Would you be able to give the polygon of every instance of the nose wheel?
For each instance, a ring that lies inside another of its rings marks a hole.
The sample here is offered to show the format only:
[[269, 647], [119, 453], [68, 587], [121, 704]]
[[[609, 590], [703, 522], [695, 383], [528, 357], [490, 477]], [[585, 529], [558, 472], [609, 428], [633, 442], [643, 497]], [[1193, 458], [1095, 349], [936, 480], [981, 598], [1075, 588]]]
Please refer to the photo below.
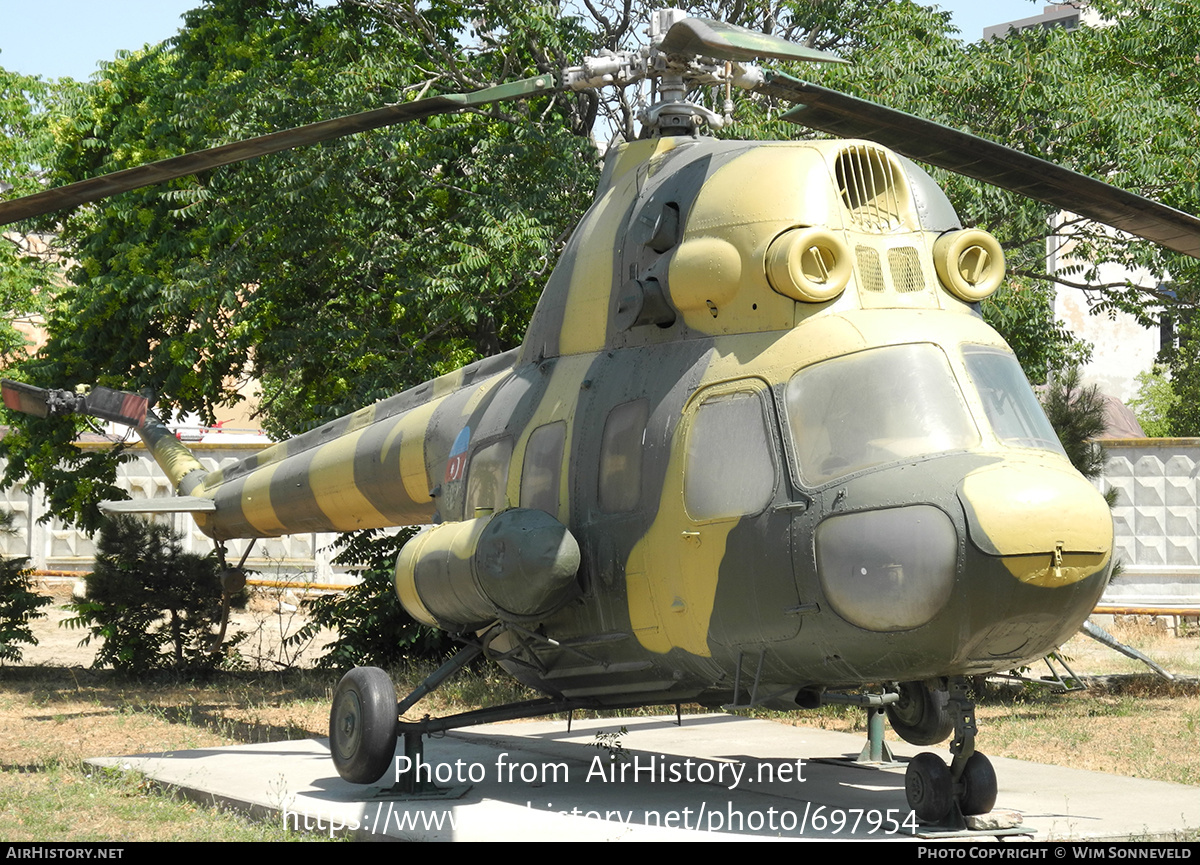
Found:
[[935, 745], [946, 740], [954, 731], [954, 720], [949, 703], [949, 694], [944, 688], [934, 687], [932, 682], [914, 682], [899, 683], [899, 699], [886, 707], [888, 720], [894, 731], [903, 739], [911, 744], [923, 746]]
[[965, 828], [964, 817], [987, 813], [994, 808], [997, 796], [997, 778], [991, 762], [983, 753], [975, 751], [974, 742], [976, 729], [974, 705], [968, 696], [965, 680], [951, 680], [948, 709], [953, 713], [955, 736], [950, 748], [954, 758], [949, 766], [936, 754], [925, 752], [910, 761], [905, 777], [905, 791], [908, 804], [923, 824], [953, 824], [955, 828]]
[[948, 766], [936, 755], [930, 752], [923, 752], [911, 760], [905, 774], [905, 791], [908, 804], [922, 823], [940, 823], [950, 812], [954, 799], [954, 787]]
[[937, 754], [925, 752], [910, 761], [905, 777], [905, 791], [908, 804], [922, 823], [939, 824], [946, 823], [957, 805], [958, 814], [964, 817], [988, 813], [994, 808], [997, 795], [997, 779], [990, 760], [981, 752], [975, 752], [966, 763], [962, 776], [956, 784], [949, 768]]

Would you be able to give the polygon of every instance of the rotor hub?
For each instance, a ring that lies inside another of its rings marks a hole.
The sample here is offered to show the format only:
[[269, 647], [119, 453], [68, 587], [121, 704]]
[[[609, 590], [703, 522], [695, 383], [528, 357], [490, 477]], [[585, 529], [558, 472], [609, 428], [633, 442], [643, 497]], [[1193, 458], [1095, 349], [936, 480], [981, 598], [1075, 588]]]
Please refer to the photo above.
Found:
[[[649, 43], [635, 50], [603, 52], [563, 71], [562, 84], [575, 91], [594, 90], [607, 85], [622, 87], [645, 81], [652, 82], [652, 103], [637, 116], [650, 135], [694, 134], [703, 124], [718, 130], [732, 121], [732, 87], [749, 91], [764, 82], [762, 70], [747, 61], [758, 56], [795, 60], [839, 61], [831, 55], [793, 45], [782, 40], [714, 21], [688, 18], [682, 9], [666, 9], [653, 12], [647, 32]], [[721, 114], [687, 98], [689, 93], [701, 87], [724, 87], [725, 95]]]

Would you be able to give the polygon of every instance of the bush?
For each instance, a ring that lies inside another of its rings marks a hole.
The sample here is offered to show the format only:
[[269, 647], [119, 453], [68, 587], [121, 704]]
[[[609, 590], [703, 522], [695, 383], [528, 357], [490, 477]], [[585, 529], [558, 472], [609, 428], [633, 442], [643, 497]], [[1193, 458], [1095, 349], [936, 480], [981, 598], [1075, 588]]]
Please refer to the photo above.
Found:
[[45, 613], [39, 609], [51, 603], [51, 598], [39, 595], [32, 590], [31, 572], [27, 567], [28, 560], [24, 558], [11, 559], [0, 559], [0, 661], [21, 662], [23, 655], [18, 643], [36, 645], [38, 641], [33, 635], [29, 624], [32, 619], [45, 617]]
[[1167, 370], [1160, 365], [1155, 365], [1152, 370], [1142, 372], [1137, 377], [1139, 388], [1138, 394], [1127, 404], [1135, 413], [1144, 433], [1150, 437], [1168, 437], [1174, 435], [1169, 418], [1180, 398], [1175, 393]]
[[310, 622], [287, 642], [296, 643], [313, 638], [321, 627], [327, 627], [338, 632], [337, 640], [323, 647], [327, 652], [315, 661], [319, 668], [344, 670], [357, 666], [390, 667], [409, 658], [443, 658], [453, 646], [444, 632], [416, 623], [401, 606], [394, 589], [394, 566], [399, 550], [412, 535], [412, 529], [392, 535], [372, 530], [358, 533], [342, 535], [335, 544], [341, 548], [334, 563], [365, 566], [357, 572], [363, 581], [339, 593], [305, 600]]
[[1096, 479], [1102, 474], [1105, 462], [1105, 451], [1094, 440], [1105, 431], [1104, 400], [1097, 385], [1081, 386], [1079, 367], [1072, 367], [1051, 377], [1042, 401], [1047, 417], [1058, 436], [1070, 461], [1081, 474], [1090, 479]]
[[77, 615], [63, 622], [64, 626], [91, 630], [80, 645], [87, 645], [94, 636], [104, 640], [93, 665], [131, 672], [158, 670], [192, 671], [219, 667], [233, 641], [227, 641], [214, 652], [215, 628], [220, 623], [222, 595], [218, 564], [214, 556], [200, 556], [182, 551], [178, 538], [169, 527], [132, 517], [108, 520], [101, 528], [93, 573], [86, 578], [87, 598], [68, 605]]
[[[22, 650], [17, 644], [37, 645], [37, 640], [33, 635], [29, 624], [32, 619], [45, 617], [40, 608], [51, 603], [51, 598], [39, 595], [33, 591], [32, 572], [27, 568], [28, 558], [0, 558], [0, 662], [21, 662]], [[2, 513], [0, 517], [0, 531], [11, 533], [12, 513]]]

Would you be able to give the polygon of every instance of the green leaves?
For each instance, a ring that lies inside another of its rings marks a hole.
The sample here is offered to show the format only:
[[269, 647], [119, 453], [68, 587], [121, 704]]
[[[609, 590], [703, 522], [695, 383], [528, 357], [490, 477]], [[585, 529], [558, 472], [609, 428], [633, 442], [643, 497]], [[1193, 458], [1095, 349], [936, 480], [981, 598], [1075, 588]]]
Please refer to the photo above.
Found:
[[[77, 264], [49, 314], [50, 345], [20, 373], [40, 384], [98, 383], [157, 392], [161, 410], [210, 416], [251, 376], [263, 385], [264, 426], [279, 436], [297, 432], [482, 356], [517, 346], [562, 241], [590, 202], [599, 171], [591, 135], [634, 134], [637, 87], [614, 97], [562, 94], [448, 115], [258, 159], [109, 199], [63, 217], [59, 229]], [[24, 183], [38, 184], [28, 166], [39, 165], [58, 183], [275, 130], [442, 92], [464, 92], [562, 68], [599, 49], [631, 46], [648, 15], [648, 5], [590, 4], [587, 10], [500, 0], [416, 4], [395, 0], [348, 0], [331, 6], [300, 0], [213, 0], [187, 14], [187, 26], [171, 44], [120, 56], [91, 84], [55, 91], [38, 82], [3, 79], [4, 121], [28, 132], [0, 142]], [[1076, 31], [1035, 31], [965, 46], [937, 8], [884, 0], [755, 0], [694, 4], [687, 9], [843, 55], [853, 67], [801, 70], [824, 83], [1028, 150], [1192, 212], [1200, 211], [1200, 177], [1190, 144], [1200, 138], [1198, 54], [1200, 27], [1185, 0], [1096, 0], [1114, 26]], [[1047, 207], [974, 181], [936, 172], [966, 222], [992, 230], [1004, 245], [1013, 278], [985, 314], [1010, 339], [1034, 381], [1084, 352], [1050, 316], [1051, 284], [1098, 285], [1097, 305], [1159, 314], [1115, 269], [1140, 266], [1157, 279], [1169, 274], [1184, 299], [1200, 271], [1196, 264], [1079, 221], [1051, 226]], [[114, 463], [79, 462], [68, 448], [73, 429], [59, 425], [35, 433], [22, 427], [1, 446], [10, 456], [9, 480], [29, 478], [48, 484], [55, 509], [90, 521], [87, 497], [107, 490]], [[803, 135], [763, 100], [743, 97], [736, 105], [738, 125], [720, 134], [747, 138]], [[28, 259], [0, 256], [0, 283], [32, 297], [37, 279]]]
[[[0, 68], [0, 195], [14, 197], [38, 191], [40, 169], [50, 160], [50, 113], [46, 104], [54, 95], [56, 88], [37, 78], [18, 75]], [[56, 271], [50, 257], [54, 251], [45, 238], [36, 236], [17, 226], [18, 230], [0, 232], [0, 308], [7, 313], [0, 320], [0, 366], [6, 367], [24, 356], [28, 347], [26, 335], [17, 326], [18, 322], [29, 322], [43, 312], [51, 295]]]
[[101, 530], [93, 572], [86, 578], [88, 597], [68, 605], [77, 615], [63, 623], [67, 627], [88, 630], [84, 645], [94, 636], [103, 640], [93, 665], [136, 673], [157, 670], [192, 671], [215, 668], [225, 660], [224, 652], [213, 650], [214, 632], [221, 615], [221, 586], [214, 558], [185, 553], [169, 527], [126, 516], [105, 523]]
[[[450, 357], [457, 363], [518, 345], [558, 243], [583, 208], [596, 179], [596, 158], [587, 141], [567, 132], [557, 103], [544, 98], [523, 107], [444, 117], [254, 160], [160, 188], [127, 193], [66, 218], [62, 235], [74, 242], [80, 266], [51, 325], [53, 342], [31, 375], [65, 384], [119, 375], [129, 387], [148, 387], [163, 395], [162, 408], [210, 416], [215, 406], [237, 399], [235, 383], [252, 374], [263, 383], [270, 431], [285, 436], [447, 370]], [[452, 59], [461, 29], [439, 15], [416, 28], [441, 40], [432, 45], [411, 30], [387, 28], [357, 5], [323, 7], [282, 0], [263, 5], [224, 0], [194, 11], [174, 44], [121, 58], [110, 65], [62, 133], [55, 182], [405, 99], [408, 88], [427, 82], [424, 70], [404, 65], [403, 58]], [[520, 41], [502, 40], [469, 57], [472, 71], [522, 75], [539, 71], [546, 56], [527, 53]], [[544, 8], [519, 11], [543, 36], [571, 30]]]
[[343, 535], [335, 545], [340, 549], [335, 559], [338, 564], [362, 566], [361, 582], [337, 594], [326, 595], [304, 602], [309, 614], [309, 623], [288, 641], [293, 644], [302, 644], [313, 638], [324, 628], [335, 630], [339, 637], [324, 647], [325, 653], [316, 661], [320, 668], [345, 670], [357, 666], [391, 667], [402, 660], [420, 657], [442, 659], [453, 645], [443, 632], [415, 622], [401, 606], [394, 588], [396, 555], [413, 533], [412, 529], [393, 534], [371, 531]]
[[1106, 459], [1104, 448], [1094, 441], [1105, 432], [1104, 399], [1097, 385], [1082, 386], [1078, 367], [1069, 367], [1052, 378], [1041, 401], [1048, 419], [1057, 434], [1072, 465], [1087, 478], [1096, 479], [1102, 475]]
[[[22, 655], [21, 643], [34, 645], [38, 642], [30, 627], [30, 620], [46, 616], [40, 609], [52, 603], [52, 598], [37, 594], [34, 590], [34, 578], [27, 559], [23, 558], [0, 558], [0, 664], [6, 661], [21, 662]], [[13, 518], [11, 512], [0, 512], [0, 532], [11, 533]]]

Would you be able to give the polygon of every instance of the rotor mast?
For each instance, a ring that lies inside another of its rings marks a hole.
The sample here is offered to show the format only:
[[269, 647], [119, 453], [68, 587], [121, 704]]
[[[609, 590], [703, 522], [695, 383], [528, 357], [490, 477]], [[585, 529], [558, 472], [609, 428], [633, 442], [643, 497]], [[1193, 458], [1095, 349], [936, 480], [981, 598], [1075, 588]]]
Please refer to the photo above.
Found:
[[[764, 82], [763, 70], [748, 61], [756, 57], [827, 62], [845, 62], [833, 55], [796, 46], [774, 37], [730, 27], [719, 22], [690, 19], [680, 8], [653, 11], [647, 33], [649, 42], [636, 50], [610, 51], [584, 59], [581, 65], [563, 70], [562, 85], [574, 91], [595, 90], [608, 85], [622, 87], [645, 80], [651, 82], [653, 102], [637, 114], [648, 136], [696, 135], [703, 125], [720, 130], [732, 121], [731, 89], [753, 90]], [[725, 88], [725, 100], [721, 114], [687, 99], [688, 91], [705, 86]]]

